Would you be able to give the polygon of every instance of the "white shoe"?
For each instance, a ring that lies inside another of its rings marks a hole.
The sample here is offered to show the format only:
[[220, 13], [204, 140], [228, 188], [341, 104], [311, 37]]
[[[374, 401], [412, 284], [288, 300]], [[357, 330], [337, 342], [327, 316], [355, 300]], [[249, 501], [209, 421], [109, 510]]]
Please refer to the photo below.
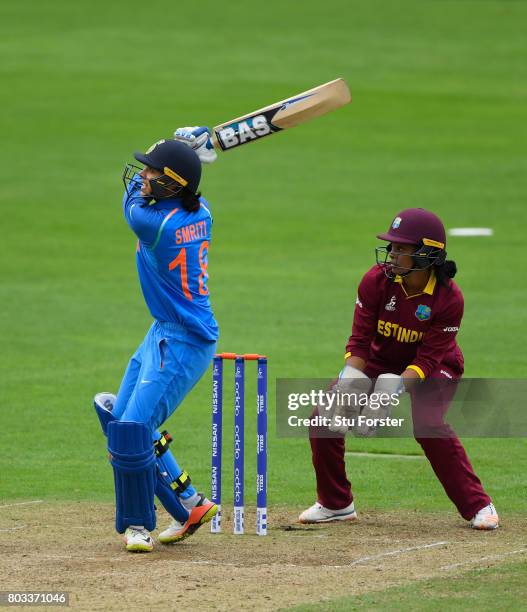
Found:
[[491, 530], [495, 529], [499, 527], [499, 518], [495, 508], [492, 503], [483, 508], [474, 516], [470, 522], [472, 528], [482, 530]]
[[148, 552], [152, 551], [154, 542], [148, 531], [143, 527], [130, 526], [126, 530], [123, 537], [127, 550], [133, 552]]
[[299, 519], [299, 523], [319, 523], [335, 521], [351, 521], [357, 519], [357, 514], [355, 510], [353, 502], [345, 508], [337, 510], [332, 510], [324, 507], [318, 501], [315, 504], [300, 514]]

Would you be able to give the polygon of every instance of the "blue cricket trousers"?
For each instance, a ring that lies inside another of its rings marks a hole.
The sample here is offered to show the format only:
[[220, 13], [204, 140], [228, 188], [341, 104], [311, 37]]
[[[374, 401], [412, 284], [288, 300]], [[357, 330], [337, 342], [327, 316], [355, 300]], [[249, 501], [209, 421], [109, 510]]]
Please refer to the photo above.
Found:
[[184, 327], [176, 323], [164, 323], [154, 321], [145, 338], [130, 360], [120, 386], [113, 412], [115, 419], [141, 422], [148, 426], [153, 432], [165, 422], [203, 375], [209, 366], [216, 349], [216, 342], [208, 342], [186, 331]]

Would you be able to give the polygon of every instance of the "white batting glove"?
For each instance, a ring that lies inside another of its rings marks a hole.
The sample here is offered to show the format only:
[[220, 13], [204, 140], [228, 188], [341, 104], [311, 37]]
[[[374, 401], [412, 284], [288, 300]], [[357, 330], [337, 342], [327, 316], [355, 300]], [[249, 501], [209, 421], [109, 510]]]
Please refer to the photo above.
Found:
[[335, 433], [346, 434], [350, 426], [343, 424], [343, 419], [350, 420], [356, 418], [360, 410], [360, 398], [369, 392], [371, 385], [371, 380], [361, 371], [347, 364], [340, 373], [339, 378], [333, 389], [336, 393], [335, 404], [333, 410], [331, 423], [328, 428]]
[[[360, 415], [366, 419], [383, 419], [389, 417], [393, 406], [399, 403], [397, 398], [405, 392], [404, 382], [402, 376], [389, 373], [382, 374], [378, 377], [373, 391], [368, 404], [362, 408]], [[376, 435], [377, 427], [369, 425], [363, 420], [359, 420], [359, 422], [354, 429], [354, 433], [359, 436], [366, 437], [372, 437]], [[376, 397], [374, 401], [372, 396]]]
[[214, 162], [217, 158], [217, 154], [214, 149], [210, 135], [210, 130], [205, 126], [193, 126], [178, 128], [174, 133], [174, 139], [191, 147], [197, 154], [203, 164], [209, 164]]

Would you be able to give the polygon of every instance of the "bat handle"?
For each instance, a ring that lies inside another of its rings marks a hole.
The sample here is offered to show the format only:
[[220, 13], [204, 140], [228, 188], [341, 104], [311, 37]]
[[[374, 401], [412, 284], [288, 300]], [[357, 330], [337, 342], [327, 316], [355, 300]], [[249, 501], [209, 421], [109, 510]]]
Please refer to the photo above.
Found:
[[222, 149], [217, 139], [215, 131], [212, 131], [211, 138], [210, 136], [213, 145], [215, 149], [219, 150], [223, 150]]

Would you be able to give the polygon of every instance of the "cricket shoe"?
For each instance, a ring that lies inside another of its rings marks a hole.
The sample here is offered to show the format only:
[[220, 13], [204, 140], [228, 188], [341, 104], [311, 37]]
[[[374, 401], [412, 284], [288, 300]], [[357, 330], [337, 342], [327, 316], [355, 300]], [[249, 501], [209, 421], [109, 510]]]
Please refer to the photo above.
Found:
[[200, 526], [208, 522], [218, 513], [218, 505], [209, 501], [203, 494], [199, 493], [199, 500], [197, 504], [189, 510], [189, 517], [185, 523], [174, 520], [167, 529], [159, 534], [159, 541], [164, 544], [167, 544], [181, 541], [193, 535]]
[[309, 523], [322, 523], [336, 521], [352, 521], [358, 518], [355, 510], [353, 502], [345, 508], [337, 510], [328, 509], [317, 502], [315, 504], [301, 513], [299, 517], [299, 522], [304, 524]]
[[130, 526], [126, 529], [123, 537], [127, 550], [131, 552], [151, 552], [153, 549], [154, 542], [148, 531], [143, 527]]
[[474, 516], [470, 522], [472, 528], [482, 530], [493, 530], [499, 527], [499, 518], [495, 508], [492, 503], [483, 508]]

